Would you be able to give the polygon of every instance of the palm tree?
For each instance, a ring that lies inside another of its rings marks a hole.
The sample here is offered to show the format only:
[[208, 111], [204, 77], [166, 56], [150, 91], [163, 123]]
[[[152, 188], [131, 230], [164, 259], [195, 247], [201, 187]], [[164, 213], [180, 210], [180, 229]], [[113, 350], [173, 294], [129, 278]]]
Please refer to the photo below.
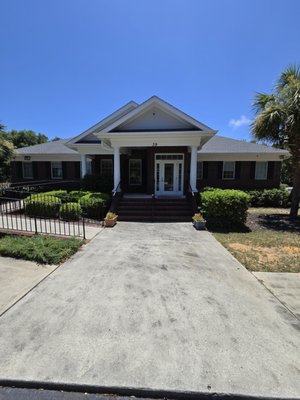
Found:
[[269, 94], [263, 93], [257, 93], [255, 97], [254, 106], [256, 117], [252, 125], [252, 130], [253, 134], [256, 139], [266, 141], [277, 146], [288, 148], [290, 152], [292, 165], [293, 177], [293, 185], [290, 215], [292, 219], [297, 218], [299, 206], [300, 186], [300, 68], [297, 66], [288, 66], [281, 74], [277, 80], [273, 93]]

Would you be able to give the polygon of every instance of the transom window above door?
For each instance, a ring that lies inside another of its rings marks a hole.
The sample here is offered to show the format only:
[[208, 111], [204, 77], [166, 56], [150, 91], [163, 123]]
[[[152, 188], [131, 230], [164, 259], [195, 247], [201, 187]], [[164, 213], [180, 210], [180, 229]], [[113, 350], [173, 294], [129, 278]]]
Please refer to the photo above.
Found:
[[183, 160], [183, 154], [156, 154], [156, 160]]
[[130, 159], [129, 162], [129, 184], [132, 185], [141, 185], [142, 183], [142, 160], [140, 159]]

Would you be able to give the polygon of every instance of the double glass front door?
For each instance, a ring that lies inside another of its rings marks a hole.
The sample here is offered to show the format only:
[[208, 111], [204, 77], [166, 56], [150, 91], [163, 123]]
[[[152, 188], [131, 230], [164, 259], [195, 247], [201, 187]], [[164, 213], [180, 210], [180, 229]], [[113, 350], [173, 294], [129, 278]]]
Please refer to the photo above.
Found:
[[183, 194], [183, 154], [156, 154], [155, 159], [155, 195], [174, 195], [178, 196]]

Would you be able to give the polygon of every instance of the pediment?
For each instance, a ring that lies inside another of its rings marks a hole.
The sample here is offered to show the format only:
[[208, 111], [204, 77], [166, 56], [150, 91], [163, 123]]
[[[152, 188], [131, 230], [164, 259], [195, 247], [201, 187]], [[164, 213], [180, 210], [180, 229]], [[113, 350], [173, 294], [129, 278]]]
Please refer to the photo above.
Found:
[[178, 117], [173, 114], [162, 109], [156, 105], [152, 105], [152, 106], [121, 124], [112, 130], [112, 132], [136, 132], [159, 131], [173, 131], [196, 130], [201, 130], [183, 119]]

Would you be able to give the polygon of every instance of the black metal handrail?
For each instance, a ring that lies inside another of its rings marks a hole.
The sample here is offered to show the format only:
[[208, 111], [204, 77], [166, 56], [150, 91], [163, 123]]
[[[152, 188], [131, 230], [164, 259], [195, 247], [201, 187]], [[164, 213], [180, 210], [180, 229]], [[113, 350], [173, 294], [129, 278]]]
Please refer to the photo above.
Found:
[[121, 188], [120, 187], [121, 182], [119, 182], [117, 186], [114, 190], [112, 196], [113, 197], [115, 197], [117, 193], [121, 191], [122, 190], [117, 190]]
[[152, 193], [151, 196], [152, 201], [151, 204], [151, 216], [152, 222], [154, 222], [155, 212], [155, 205], [156, 197], [155, 193]]
[[199, 203], [197, 199], [198, 191], [193, 191], [192, 187], [191, 186], [189, 182], [188, 188], [189, 186], [189, 190], [188, 192], [190, 195], [190, 199], [194, 214], [199, 212]]

